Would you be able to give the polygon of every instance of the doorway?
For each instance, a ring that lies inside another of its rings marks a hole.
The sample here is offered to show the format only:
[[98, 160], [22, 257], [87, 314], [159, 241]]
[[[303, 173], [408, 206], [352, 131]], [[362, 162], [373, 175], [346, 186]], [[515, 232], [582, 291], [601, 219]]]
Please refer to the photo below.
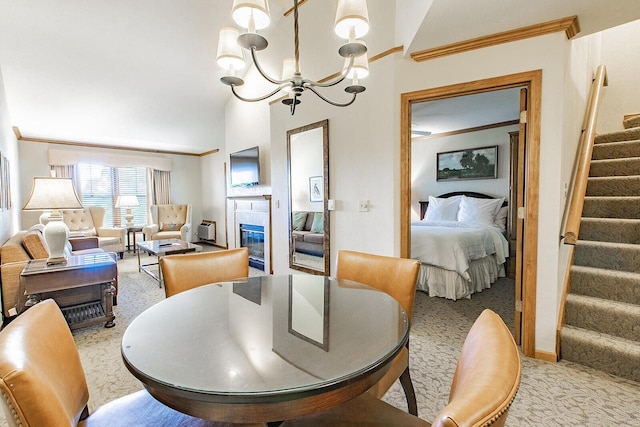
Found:
[[526, 111], [521, 117], [521, 134], [526, 141], [522, 171], [524, 190], [524, 200], [517, 207], [517, 214], [522, 224], [522, 231], [518, 245], [519, 255], [516, 262], [516, 269], [519, 274], [522, 287], [520, 301], [516, 300], [515, 315], [520, 317], [520, 334], [522, 351], [526, 356], [535, 357], [535, 324], [537, 261], [538, 208], [539, 182], [539, 143], [542, 70], [528, 72], [401, 94], [401, 257], [410, 257], [411, 240], [411, 129], [412, 105], [416, 103], [438, 100], [511, 88], [524, 87], [528, 95], [523, 104]]

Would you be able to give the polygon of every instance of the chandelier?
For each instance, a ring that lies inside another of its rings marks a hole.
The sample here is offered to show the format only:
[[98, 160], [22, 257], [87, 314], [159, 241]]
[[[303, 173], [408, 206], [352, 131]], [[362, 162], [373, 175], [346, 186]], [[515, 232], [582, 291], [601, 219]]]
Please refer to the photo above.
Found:
[[[355, 100], [357, 95], [366, 89], [358, 81], [369, 74], [366, 44], [360, 39], [369, 31], [369, 24], [366, 0], [338, 0], [334, 29], [337, 36], [349, 40], [338, 49], [339, 55], [345, 59], [341, 74], [332, 80], [323, 82], [307, 79], [302, 75], [299, 58], [298, 15], [298, 0], [294, 0], [294, 58], [285, 58], [281, 79], [277, 79], [268, 75], [259, 64], [256, 52], [266, 49], [268, 40], [255, 32], [270, 25], [270, 16], [268, 0], [233, 0], [232, 15], [234, 22], [248, 31], [242, 34], [234, 27], [225, 27], [220, 29], [217, 51], [217, 64], [225, 70], [225, 75], [219, 80], [224, 84], [228, 85], [236, 98], [246, 102], [255, 102], [264, 100], [281, 92], [288, 94], [282, 102], [290, 107], [291, 115], [295, 113], [296, 105], [301, 103], [300, 97], [307, 89], [329, 104], [339, 107], [350, 106]], [[248, 98], [239, 94], [236, 88], [244, 84], [244, 80], [235, 74], [246, 66], [242, 48], [249, 50], [253, 64], [263, 78], [277, 86], [273, 91], [257, 98]], [[335, 102], [320, 93], [319, 88], [325, 88], [337, 85], [347, 78], [352, 82], [343, 90], [353, 96], [345, 102]]]

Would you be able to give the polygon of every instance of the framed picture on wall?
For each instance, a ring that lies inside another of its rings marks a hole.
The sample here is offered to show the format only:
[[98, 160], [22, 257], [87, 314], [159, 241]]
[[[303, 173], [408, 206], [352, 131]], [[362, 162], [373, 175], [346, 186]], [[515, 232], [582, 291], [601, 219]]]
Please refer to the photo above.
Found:
[[466, 149], [437, 153], [437, 181], [465, 180], [484, 179], [493, 179], [497, 178], [498, 145], [492, 146]]
[[323, 180], [323, 176], [315, 176], [309, 178], [309, 196], [311, 202], [322, 202], [324, 197]]

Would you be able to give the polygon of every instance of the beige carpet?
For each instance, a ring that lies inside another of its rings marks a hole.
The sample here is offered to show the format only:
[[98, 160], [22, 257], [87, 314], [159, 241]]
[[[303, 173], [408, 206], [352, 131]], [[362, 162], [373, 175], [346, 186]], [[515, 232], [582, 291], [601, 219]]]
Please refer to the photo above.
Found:
[[[522, 384], [507, 421], [508, 426], [596, 426], [613, 425], [640, 426], [640, 384], [608, 375], [570, 362], [563, 362], [555, 364], [524, 358]], [[508, 280], [502, 279], [491, 288], [473, 296], [471, 300], [452, 301], [439, 298], [431, 298], [420, 291], [417, 295], [411, 339], [411, 369], [421, 417], [431, 421], [438, 409], [445, 405], [452, 375], [462, 343], [471, 324], [484, 307], [491, 307], [504, 317], [511, 327], [513, 307], [512, 285]], [[128, 323], [147, 307], [164, 298], [164, 294], [156, 282], [144, 273], [138, 273], [136, 258], [129, 253], [118, 263], [120, 288], [114, 328], [106, 329], [100, 326], [87, 327], [73, 332], [80, 352], [90, 390], [90, 408], [94, 409], [105, 402], [142, 388], [141, 383], [129, 373], [122, 363], [120, 352], [120, 339]], [[406, 411], [404, 395], [399, 385], [395, 385], [384, 399]], [[258, 270], [252, 270], [252, 274], [259, 274]]]

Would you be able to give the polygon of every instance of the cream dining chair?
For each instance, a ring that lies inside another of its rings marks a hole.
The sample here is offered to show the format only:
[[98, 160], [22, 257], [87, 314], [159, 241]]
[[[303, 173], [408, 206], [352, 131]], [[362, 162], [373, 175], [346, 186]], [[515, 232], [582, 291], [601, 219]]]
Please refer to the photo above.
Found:
[[[372, 286], [388, 294], [397, 300], [402, 305], [411, 323], [420, 263], [415, 260], [369, 254], [360, 252], [342, 250], [338, 252], [336, 277], [340, 279], [348, 279]], [[389, 370], [377, 384], [368, 391], [377, 398], [381, 398], [399, 378], [406, 396], [409, 413], [417, 416], [417, 406], [414, 388], [411, 380], [409, 368], [409, 343], [396, 357]]]

